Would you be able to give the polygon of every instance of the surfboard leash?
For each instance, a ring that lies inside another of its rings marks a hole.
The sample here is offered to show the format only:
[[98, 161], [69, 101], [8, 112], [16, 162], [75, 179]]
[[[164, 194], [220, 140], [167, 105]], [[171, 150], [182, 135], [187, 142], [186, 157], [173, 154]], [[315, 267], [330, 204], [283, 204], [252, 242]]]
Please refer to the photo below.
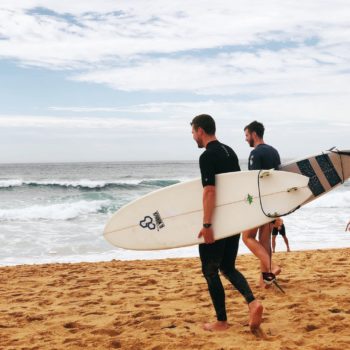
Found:
[[[269, 244], [269, 248], [270, 264], [270, 272], [272, 272], [272, 257], [271, 240], [271, 234], [270, 235], [269, 241], [270, 240]], [[284, 294], [285, 294], [285, 292], [284, 290], [277, 281], [276, 275], [275, 278], [273, 282], [274, 285]], [[271, 233], [271, 228], [270, 223], [269, 224], [270, 233]]]
[[286, 216], [294, 212], [300, 208], [302, 206], [300, 205], [290, 211], [286, 213], [280, 214], [278, 213], [274, 214], [266, 213], [263, 207], [261, 195], [260, 184], [260, 173], [265, 170], [261, 169], [258, 174], [258, 189], [260, 206], [263, 213], [266, 217], [271, 218], [276, 218]]
[[276, 279], [273, 281], [273, 284], [284, 294], [286, 294], [284, 290], [279, 284]]

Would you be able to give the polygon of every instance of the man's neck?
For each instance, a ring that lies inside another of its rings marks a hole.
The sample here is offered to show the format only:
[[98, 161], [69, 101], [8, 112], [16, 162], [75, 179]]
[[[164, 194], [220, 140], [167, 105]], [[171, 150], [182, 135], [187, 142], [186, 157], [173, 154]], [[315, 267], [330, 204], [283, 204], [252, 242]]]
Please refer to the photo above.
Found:
[[260, 145], [263, 144], [264, 144], [264, 140], [262, 139], [258, 139], [260, 140], [256, 140], [254, 143], [254, 148], [255, 148]]
[[213, 141], [217, 141], [217, 140], [216, 136], [211, 136], [205, 139], [207, 140], [204, 140], [204, 143], [205, 149], [209, 143]]

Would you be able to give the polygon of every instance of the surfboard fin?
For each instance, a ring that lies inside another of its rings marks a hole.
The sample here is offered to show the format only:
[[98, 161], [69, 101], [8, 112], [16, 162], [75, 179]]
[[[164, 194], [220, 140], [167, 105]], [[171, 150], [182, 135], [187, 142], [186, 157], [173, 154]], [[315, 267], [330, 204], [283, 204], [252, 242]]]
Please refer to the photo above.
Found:
[[288, 189], [287, 190], [288, 193], [297, 191], [298, 189], [298, 187], [292, 187]]
[[282, 216], [283, 216], [283, 215], [276, 212], [272, 213], [269, 213], [265, 214], [267, 217], [272, 218], [276, 218]]
[[275, 169], [271, 169], [267, 170], [264, 170], [260, 172], [259, 177], [262, 178], [270, 176], [274, 170]]

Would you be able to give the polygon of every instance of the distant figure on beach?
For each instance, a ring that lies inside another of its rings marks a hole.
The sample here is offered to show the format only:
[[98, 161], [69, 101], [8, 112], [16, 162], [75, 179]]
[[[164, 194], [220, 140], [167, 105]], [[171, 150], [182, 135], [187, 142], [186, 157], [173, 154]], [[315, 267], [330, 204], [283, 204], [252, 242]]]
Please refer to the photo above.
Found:
[[[271, 227], [269, 223], [253, 229], [251, 229], [243, 232], [242, 237], [245, 244], [260, 261], [261, 272], [262, 272], [260, 279], [260, 286], [264, 287], [269, 285], [275, 281], [276, 277], [281, 271], [280, 267], [272, 263], [271, 242]], [[263, 137], [265, 129], [262, 123], [254, 121], [244, 128], [245, 136], [249, 146], [254, 148], [250, 154], [248, 162], [248, 170], [274, 169], [278, 169], [280, 163], [280, 157], [278, 151], [270, 145], [265, 144]], [[255, 238], [259, 230], [259, 241]]]
[[286, 233], [285, 226], [282, 219], [280, 218], [278, 218], [272, 222], [273, 226], [272, 231], [272, 250], [274, 254], [275, 252], [276, 242], [276, 238], [279, 233], [282, 237], [285, 243], [287, 248], [287, 252], [290, 252], [289, 242]]
[[350, 231], [350, 221], [349, 221], [346, 227], [345, 231]]
[[195, 140], [199, 148], [207, 148], [201, 155], [199, 161], [203, 190], [203, 226], [199, 233], [198, 238], [203, 237], [205, 243], [199, 244], [199, 253], [201, 261], [203, 274], [207, 282], [209, 291], [216, 313], [217, 321], [212, 323], [206, 323], [202, 326], [205, 330], [214, 331], [226, 330], [229, 326], [227, 322], [227, 317], [225, 303], [225, 294], [223, 285], [219, 276], [219, 270], [232, 284], [241, 294], [245, 299], [248, 305], [250, 318], [249, 323], [251, 330], [254, 332], [258, 330], [262, 320], [263, 307], [259, 301], [255, 299], [246, 279], [235, 267], [235, 263], [238, 250], [240, 235], [236, 235], [215, 241], [215, 234], [212, 227], [212, 219], [215, 209], [216, 192], [215, 183], [215, 174], [240, 171], [238, 159], [234, 151], [229, 147], [219, 142], [215, 135], [216, 129], [215, 120], [209, 115], [203, 114], [195, 117], [191, 122], [193, 139]]

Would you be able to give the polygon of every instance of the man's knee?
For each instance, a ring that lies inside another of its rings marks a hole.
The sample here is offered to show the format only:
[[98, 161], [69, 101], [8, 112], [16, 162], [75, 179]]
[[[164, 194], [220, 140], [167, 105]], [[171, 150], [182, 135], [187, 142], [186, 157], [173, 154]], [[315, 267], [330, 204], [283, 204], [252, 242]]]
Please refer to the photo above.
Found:
[[230, 279], [230, 275], [231, 276], [234, 274], [235, 270], [233, 267], [234, 266], [222, 266], [221, 268], [220, 266], [220, 271], [223, 276], [227, 279]]
[[210, 279], [214, 278], [219, 275], [218, 274], [219, 268], [219, 264], [215, 262], [208, 262], [202, 264], [202, 272], [204, 276], [207, 280]]
[[242, 235], [242, 239], [244, 243], [251, 242], [249, 241], [254, 240], [256, 239], [257, 229], [258, 228], [254, 228], [243, 232]]

